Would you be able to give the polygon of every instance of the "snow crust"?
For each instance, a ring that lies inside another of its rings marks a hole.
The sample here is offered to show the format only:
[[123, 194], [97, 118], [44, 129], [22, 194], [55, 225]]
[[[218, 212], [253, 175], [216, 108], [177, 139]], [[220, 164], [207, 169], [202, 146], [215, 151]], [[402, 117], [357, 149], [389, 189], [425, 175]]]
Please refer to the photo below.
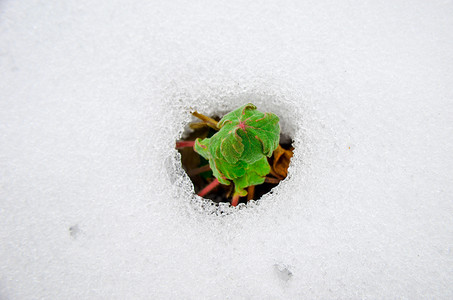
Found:
[[[259, 1], [247, 3], [240, 1], [3, 1], [0, 5], [0, 299], [305, 299], [348, 298], [453, 299], [453, 1], [396, 1], [386, 2], [316, 1]], [[193, 187], [181, 167], [174, 145], [189, 121], [191, 108], [206, 114], [226, 112], [248, 102], [280, 116], [283, 133], [294, 139], [296, 150], [288, 178], [260, 201], [234, 209], [224, 206], [217, 208], [193, 194]]]

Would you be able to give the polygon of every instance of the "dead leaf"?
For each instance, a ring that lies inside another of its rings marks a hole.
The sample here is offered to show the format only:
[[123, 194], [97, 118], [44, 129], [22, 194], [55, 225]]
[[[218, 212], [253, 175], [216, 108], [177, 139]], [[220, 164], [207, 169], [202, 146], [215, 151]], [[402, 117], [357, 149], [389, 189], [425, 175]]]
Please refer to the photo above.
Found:
[[279, 145], [273, 153], [274, 159], [272, 168], [274, 172], [275, 173], [280, 176], [284, 178], [287, 176], [288, 172], [288, 168], [290, 163], [290, 159], [291, 159], [293, 155], [292, 148], [290, 150], [286, 150]]

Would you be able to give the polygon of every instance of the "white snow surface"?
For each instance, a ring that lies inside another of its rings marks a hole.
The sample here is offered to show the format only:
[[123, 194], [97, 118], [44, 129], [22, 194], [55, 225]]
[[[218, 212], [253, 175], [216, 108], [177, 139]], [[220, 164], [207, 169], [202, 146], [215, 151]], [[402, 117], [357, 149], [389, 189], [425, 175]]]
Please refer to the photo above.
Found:
[[[453, 299], [453, 1], [445, 1], [96, 1], [23, 1], [0, 2], [0, 299], [410, 299]], [[283, 132], [293, 139], [296, 149], [288, 178], [260, 201], [236, 208], [214, 207], [193, 194], [193, 187], [182, 169], [174, 144], [190, 120], [191, 108], [207, 114], [226, 112], [248, 102], [281, 116]]]

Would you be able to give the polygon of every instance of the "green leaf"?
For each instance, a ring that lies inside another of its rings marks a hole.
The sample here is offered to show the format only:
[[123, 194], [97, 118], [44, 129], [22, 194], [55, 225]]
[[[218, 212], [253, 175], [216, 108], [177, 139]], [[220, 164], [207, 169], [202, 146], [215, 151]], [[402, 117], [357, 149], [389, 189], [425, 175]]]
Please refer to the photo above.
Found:
[[211, 153], [215, 158], [227, 160], [230, 163], [236, 163], [241, 156], [244, 150], [244, 146], [242, 142], [242, 138], [237, 134], [237, 128], [228, 128], [231, 126], [226, 126], [218, 132], [211, 138], [211, 143], [217, 146], [211, 148]]
[[[233, 124], [234, 121], [242, 118], [242, 120], [244, 116], [250, 116], [250, 112], [254, 110], [256, 110], [256, 106], [250, 103], [247, 104], [231, 112], [226, 115], [219, 121], [217, 127], [222, 128], [225, 124], [230, 123], [228, 124]], [[236, 124], [235, 124], [233, 125], [238, 125]]]
[[194, 150], [206, 159], [209, 160], [210, 160], [209, 146], [211, 141], [209, 138], [206, 138], [202, 140], [198, 138], [195, 141]]
[[246, 133], [255, 143], [259, 142], [262, 146], [263, 154], [269, 157], [271, 156], [273, 152], [277, 147], [280, 139], [275, 137], [279, 137], [280, 132], [280, 128], [278, 123], [279, 119], [276, 115], [267, 113], [265, 114], [256, 114], [247, 119], [245, 123], [246, 125]]
[[[219, 160], [210, 159], [209, 162], [212, 172], [213, 170], [213, 175], [217, 178], [220, 183], [226, 185], [230, 185], [230, 181], [228, 181], [228, 179], [219, 169]], [[222, 168], [222, 166], [220, 163], [220, 167]]]
[[[275, 114], [269, 113], [263, 113], [257, 110], [253, 104], [249, 103], [227, 114], [219, 121], [218, 126], [220, 130], [219, 132], [224, 130], [229, 133], [234, 134], [236, 138], [235, 142], [241, 143], [245, 149], [245, 157], [242, 158], [251, 163], [261, 158], [257, 154], [263, 154], [270, 157], [278, 145], [280, 132], [279, 119]], [[237, 154], [221, 147], [223, 156], [229, 161], [235, 162]]]
[[279, 137], [280, 133], [279, 118], [275, 115], [271, 113], [263, 113], [257, 110], [253, 104], [249, 103], [225, 115], [217, 124], [219, 131], [210, 138], [196, 140], [194, 150], [208, 160], [214, 175], [221, 183], [229, 185], [232, 180], [235, 184], [235, 192], [242, 196], [248, 193], [243, 189], [252, 185], [264, 183], [264, 177], [271, 171], [266, 156], [270, 157], [279, 144]]
[[240, 177], [233, 179], [235, 186], [235, 192], [244, 197], [248, 193], [243, 189], [252, 185], [258, 185], [263, 183], [266, 175], [270, 172], [270, 167], [268, 163], [267, 158], [263, 156], [262, 158], [253, 164], [249, 165], [244, 175]]

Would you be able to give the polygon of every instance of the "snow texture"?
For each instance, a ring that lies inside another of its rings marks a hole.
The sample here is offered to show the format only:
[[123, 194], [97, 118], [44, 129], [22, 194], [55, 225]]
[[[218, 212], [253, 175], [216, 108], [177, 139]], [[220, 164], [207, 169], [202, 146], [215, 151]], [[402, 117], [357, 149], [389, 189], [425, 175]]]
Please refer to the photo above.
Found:
[[[1, 1], [0, 6], [0, 299], [359, 299], [453, 299], [453, 1], [111, 1], [24, 1]], [[190, 120], [190, 108], [206, 114], [220, 114], [249, 102], [280, 116], [283, 133], [293, 139], [296, 149], [288, 178], [260, 201], [236, 208], [214, 207], [193, 194], [193, 187], [182, 169], [174, 144]]]

